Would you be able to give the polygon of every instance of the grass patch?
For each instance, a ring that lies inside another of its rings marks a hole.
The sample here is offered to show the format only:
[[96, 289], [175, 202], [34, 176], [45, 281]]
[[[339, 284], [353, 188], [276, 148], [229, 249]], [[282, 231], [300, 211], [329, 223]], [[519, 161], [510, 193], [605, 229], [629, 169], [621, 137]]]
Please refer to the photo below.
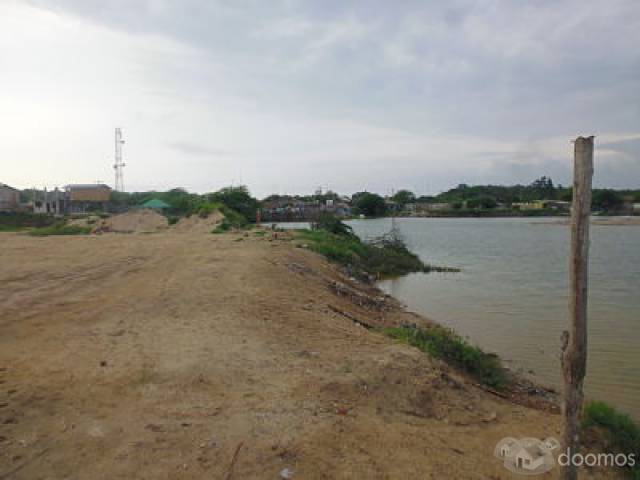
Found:
[[28, 228], [28, 227], [12, 225], [0, 225], [0, 233], [5, 232], [17, 232], [22, 231]]
[[195, 213], [201, 218], [206, 218], [213, 213], [222, 209], [223, 205], [219, 203], [215, 202], [204, 202], [197, 206]]
[[27, 228], [36, 228], [49, 226], [55, 223], [57, 219], [48, 215], [19, 212], [0, 212], [0, 231], [18, 231]]
[[32, 236], [39, 236], [62, 235], [82, 235], [87, 234], [91, 232], [91, 228], [74, 225], [57, 224], [47, 227], [39, 228], [29, 231], [28, 234]]
[[[613, 453], [617, 454], [621, 453], [625, 455], [634, 454], [637, 462], [640, 457], [640, 428], [629, 415], [620, 412], [610, 405], [602, 401], [591, 401], [586, 404], [583, 410], [582, 421], [582, 426], [583, 430], [588, 430], [594, 428], [600, 428], [604, 433], [608, 443], [607, 448], [609, 453]], [[632, 468], [633, 478], [640, 479], [640, 463], [636, 463], [636, 465]]]
[[452, 330], [437, 325], [426, 328], [417, 328], [395, 327], [383, 329], [383, 333], [393, 338], [407, 343], [435, 357], [443, 360], [449, 364], [469, 374], [481, 383], [499, 390], [504, 389], [508, 383], [506, 371], [501, 364], [499, 357], [485, 352], [479, 348], [470, 344]]

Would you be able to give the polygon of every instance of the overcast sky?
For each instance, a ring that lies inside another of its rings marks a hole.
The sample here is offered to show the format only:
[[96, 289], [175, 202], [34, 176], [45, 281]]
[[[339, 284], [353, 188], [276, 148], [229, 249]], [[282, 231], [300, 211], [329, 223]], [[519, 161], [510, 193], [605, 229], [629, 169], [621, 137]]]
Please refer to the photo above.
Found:
[[126, 190], [163, 189], [179, 186], [198, 192], [212, 191], [226, 185], [244, 183], [259, 197], [272, 193], [308, 193], [321, 185], [346, 194], [366, 189], [383, 193], [406, 187], [420, 193], [434, 193], [462, 183], [527, 183], [544, 174], [563, 184], [570, 182], [571, 139], [578, 135], [596, 135], [596, 185], [640, 188], [640, 4], [639, 0], [575, 1], [349, 1], [73, 0], [0, 0], [0, 182], [22, 187], [103, 181], [113, 186], [113, 128], [123, 127]]

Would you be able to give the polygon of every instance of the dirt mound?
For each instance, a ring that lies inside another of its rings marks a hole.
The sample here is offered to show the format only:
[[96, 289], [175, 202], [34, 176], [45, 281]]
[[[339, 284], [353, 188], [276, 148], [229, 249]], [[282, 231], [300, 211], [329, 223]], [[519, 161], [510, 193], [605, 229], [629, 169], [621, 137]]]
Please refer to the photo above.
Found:
[[225, 216], [219, 211], [215, 211], [205, 218], [203, 218], [198, 215], [192, 215], [181, 219], [173, 226], [173, 230], [179, 232], [199, 232], [208, 233], [218, 225]]
[[168, 221], [166, 217], [150, 209], [142, 209], [138, 210], [134, 210], [121, 214], [110, 217], [104, 220], [98, 228], [98, 230], [126, 233], [145, 233], [154, 232], [168, 228]]
[[88, 215], [90, 216], [79, 218], [75, 218], [67, 222], [67, 224], [72, 226], [89, 227], [94, 227], [100, 225], [102, 221], [102, 217], [95, 215]]

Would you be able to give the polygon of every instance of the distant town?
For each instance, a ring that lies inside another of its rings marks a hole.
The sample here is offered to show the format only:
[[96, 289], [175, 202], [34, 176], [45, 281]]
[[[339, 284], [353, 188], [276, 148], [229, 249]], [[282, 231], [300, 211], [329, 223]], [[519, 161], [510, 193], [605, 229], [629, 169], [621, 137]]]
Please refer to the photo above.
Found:
[[[154, 191], [129, 193], [116, 190], [105, 184], [70, 184], [61, 189], [18, 189], [0, 182], [0, 211], [29, 213], [53, 216], [78, 215], [93, 213], [118, 213], [134, 208], [150, 208], [168, 215], [184, 215], [196, 210], [211, 201], [222, 201], [244, 215], [249, 222], [260, 220], [278, 222], [314, 220], [322, 213], [331, 213], [340, 218], [397, 216], [420, 217], [461, 217], [530, 216], [568, 215], [571, 207], [572, 188], [554, 184], [551, 178], [543, 176], [528, 185], [501, 186], [497, 185], [472, 186], [463, 184], [434, 196], [418, 195], [409, 190], [403, 189], [387, 196], [365, 191], [347, 195], [320, 189], [308, 195], [271, 195], [261, 200], [253, 198], [246, 187], [228, 187], [210, 194], [196, 194], [180, 188], [162, 192]], [[592, 207], [594, 212], [609, 215], [640, 215], [640, 190], [594, 189]]]

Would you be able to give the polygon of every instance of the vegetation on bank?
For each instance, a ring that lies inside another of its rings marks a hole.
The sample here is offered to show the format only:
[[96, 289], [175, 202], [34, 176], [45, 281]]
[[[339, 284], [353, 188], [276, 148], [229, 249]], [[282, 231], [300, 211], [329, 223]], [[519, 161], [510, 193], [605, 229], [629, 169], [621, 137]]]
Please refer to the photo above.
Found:
[[63, 223], [57, 223], [47, 227], [33, 229], [28, 232], [28, 235], [35, 236], [67, 235], [83, 235], [91, 233], [91, 227], [87, 227], [75, 225], [67, 225]]
[[19, 231], [31, 228], [36, 228], [49, 226], [55, 223], [55, 219], [54, 217], [42, 214], [24, 213], [17, 213], [0, 212], [0, 231]]
[[256, 213], [259, 208], [259, 201], [251, 195], [246, 186], [234, 186], [223, 188], [215, 192], [203, 194], [191, 193], [182, 188], [176, 188], [163, 192], [154, 191], [144, 192], [112, 192], [112, 203], [125, 207], [138, 206], [149, 200], [158, 199], [169, 205], [166, 214], [170, 216], [185, 216], [198, 215], [206, 217], [215, 210], [220, 210], [222, 206], [230, 209], [244, 217], [247, 222], [254, 222], [256, 218]]
[[88, 227], [82, 227], [70, 225], [66, 225], [66, 220], [43, 214], [37, 214], [21, 212], [19, 213], [0, 213], [0, 232], [16, 232], [25, 231], [32, 236], [67, 235], [88, 234], [92, 228]]
[[393, 327], [383, 329], [383, 333], [395, 339], [402, 341], [423, 351], [434, 357], [442, 360], [468, 374], [483, 384], [498, 390], [504, 389], [508, 383], [508, 378], [505, 370], [498, 356], [484, 352], [479, 348], [470, 344], [463, 338], [450, 329], [436, 325], [425, 328], [415, 327]]
[[309, 242], [310, 249], [345, 267], [351, 275], [362, 278], [373, 276], [377, 278], [403, 275], [415, 272], [448, 271], [457, 271], [456, 269], [437, 267], [427, 265], [416, 255], [410, 251], [397, 233], [392, 233], [369, 242], [363, 242], [358, 236], [354, 234], [351, 228], [332, 215], [324, 214], [313, 224], [311, 230], [297, 230], [299, 237]]
[[640, 479], [640, 427], [634, 422], [630, 416], [619, 411], [605, 402], [599, 401], [591, 401], [584, 406], [582, 420], [582, 428], [584, 432], [588, 432], [594, 429], [599, 429], [604, 433], [607, 443], [606, 448], [607, 452], [617, 454], [621, 453], [627, 455], [634, 452], [637, 464], [633, 468], [633, 478]]

